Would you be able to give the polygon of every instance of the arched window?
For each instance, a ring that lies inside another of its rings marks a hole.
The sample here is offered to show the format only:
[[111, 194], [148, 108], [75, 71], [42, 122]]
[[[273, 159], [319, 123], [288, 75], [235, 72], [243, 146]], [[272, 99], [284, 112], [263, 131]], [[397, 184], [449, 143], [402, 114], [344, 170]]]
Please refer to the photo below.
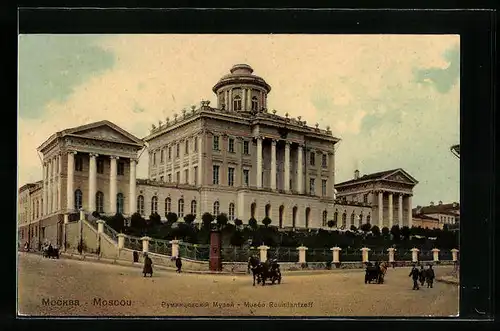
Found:
[[233, 106], [234, 110], [241, 110], [242, 106], [241, 97], [237, 95], [236, 95], [233, 100]]
[[178, 200], [178, 216], [179, 218], [183, 218], [184, 214], [184, 201], [182, 198]]
[[296, 226], [296, 220], [297, 216], [298, 208], [297, 206], [294, 206], [292, 212], [292, 227], [295, 228]]
[[355, 224], [355, 216], [354, 211], [351, 215], [351, 223], [350, 221], [351, 225], [353, 225]]
[[96, 211], [99, 213], [103, 213], [104, 211], [104, 196], [103, 192], [98, 191], [96, 194]]
[[39, 216], [39, 202], [37, 199], [36, 206], [36, 218], [40, 217]]
[[229, 213], [228, 217], [230, 221], [233, 221], [234, 220], [235, 212], [235, 207], [234, 203], [230, 203], [229, 206]]
[[75, 194], [75, 206], [74, 206], [76, 210], [80, 210], [82, 208], [83, 204], [83, 198], [82, 191], [79, 189], [77, 189], [74, 194]]
[[168, 196], [165, 200], [165, 216], [166, 218], [167, 214], [171, 212], [171, 200]]
[[366, 218], [366, 223], [369, 224], [370, 224], [371, 218], [370, 214], [369, 216], [368, 214]]
[[322, 225], [323, 227], [327, 226], [327, 222], [328, 222], [327, 220], [328, 214], [326, 210], [324, 210], [322, 214]]
[[284, 205], [281, 205], [279, 208], [279, 228], [282, 228], [283, 226], [283, 221], [284, 207], [285, 209]]
[[158, 211], [158, 198], [157, 196], [153, 196], [151, 200], [151, 214], [157, 213]]
[[265, 217], [270, 217], [271, 207], [270, 203], [269, 205], [268, 203], [265, 207]]
[[197, 208], [197, 202], [196, 200], [192, 200], [191, 203], [191, 214], [195, 216], [196, 218]]
[[256, 208], [256, 203], [252, 203], [251, 206], [251, 218], [255, 218]]
[[144, 197], [141, 195], [140, 194], [137, 198], [137, 211], [140, 215], [144, 215], [145, 214], [144, 201]]
[[334, 223], [334, 227], [337, 227], [338, 221], [338, 210], [336, 210], [334, 214], [334, 220], [333, 218]]
[[359, 216], [359, 226], [360, 228], [363, 223], [363, 215], [362, 212]]
[[253, 111], [257, 111], [258, 109], [258, 101], [257, 97], [253, 96], [255, 97], [252, 97], [251, 103], [252, 105], [252, 109]]
[[220, 211], [220, 203], [217, 201], [215, 201], [213, 205], [213, 216], [216, 217], [219, 215]]
[[122, 193], [118, 193], [117, 196], [117, 205], [116, 207], [117, 213], [122, 214], [124, 213], [124, 195]]
[[346, 223], [347, 215], [345, 211], [344, 212], [342, 216], [342, 227], [345, 227], [346, 225]]
[[308, 228], [309, 226], [310, 217], [311, 209], [308, 207], [307, 206], [305, 213], [305, 228]]

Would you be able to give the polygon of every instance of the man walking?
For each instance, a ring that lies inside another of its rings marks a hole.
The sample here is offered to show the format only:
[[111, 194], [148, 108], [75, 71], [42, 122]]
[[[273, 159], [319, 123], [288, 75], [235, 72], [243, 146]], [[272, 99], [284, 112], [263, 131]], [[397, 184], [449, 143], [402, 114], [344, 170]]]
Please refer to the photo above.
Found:
[[419, 274], [420, 274], [418, 269], [417, 269], [416, 265], [413, 265], [412, 269], [409, 275], [409, 277], [412, 277], [413, 281], [413, 286], [412, 290], [419, 290], [418, 279], [419, 281]]
[[424, 286], [426, 278], [426, 269], [425, 271], [424, 266], [422, 263], [421, 268], [419, 271], [419, 277], [420, 285], [423, 286]]
[[181, 272], [182, 264], [182, 262], [180, 256], [177, 256], [176, 259], [176, 264], [177, 270], [175, 270], [179, 273]]
[[426, 276], [427, 288], [433, 288], [433, 281], [435, 277], [434, 269], [433, 271], [432, 265], [429, 265], [429, 267], [426, 271]]

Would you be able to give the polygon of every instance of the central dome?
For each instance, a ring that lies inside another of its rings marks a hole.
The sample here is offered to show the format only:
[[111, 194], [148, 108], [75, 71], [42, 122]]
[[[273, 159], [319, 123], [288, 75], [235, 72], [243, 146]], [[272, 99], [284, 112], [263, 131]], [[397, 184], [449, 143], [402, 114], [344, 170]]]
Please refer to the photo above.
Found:
[[253, 73], [253, 69], [249, 65], [245, 64], [236, 64], [230, 69], [231, 74], [241, 74], [246, 75], [244, 74], [250, 75]]

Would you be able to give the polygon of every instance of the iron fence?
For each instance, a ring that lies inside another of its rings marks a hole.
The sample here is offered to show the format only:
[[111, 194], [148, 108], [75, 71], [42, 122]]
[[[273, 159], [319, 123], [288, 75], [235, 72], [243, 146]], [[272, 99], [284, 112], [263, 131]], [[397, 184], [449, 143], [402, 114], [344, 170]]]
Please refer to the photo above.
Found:
[[116, 242], [118, 242], [118, 232], [105, 223], [104, 222], [103, 232], [113, 240]]
[[181, 258], [185, 258], [193, 260], [204, 261], [208, 261], [209, 259], [209, 245], [203, 245], [193, 244], [181, 242], [180, 244], [179, 242], [179, 255]]
[[168, 240], [164, 240], [154, 239], [149, 241], [149, 250], [152, 254], [153, 253], [165, 255], [171, 255], [172, 250], [172, 246], [170, 242]]
[[247, 248], [235, 247], [225, 247], [221, 248], [221, 256], [223, 261], [230, 262], [246, 262], [252, 254], [253, 252]]
[[138, 251], [142, 251], [142, 240], [139, 239], [139, 238], [128, 236], [126, 236], [124, 242], [124, 247], [130, 249]]
[[[268, 259], [277, 259], [278, 261], [285, 262], [298, 262], [299, 253], [296, 248], [280, 247], [274, 247], [269, 249], [267, 253]], [[257, 251], [257, 255], [258, 253], [258, 249]]]
[[331, 262], [333, 259], [333, 255], [331, 250], [323, 249], [308, 249], [306, 252], [306, 261], [309, 262]]

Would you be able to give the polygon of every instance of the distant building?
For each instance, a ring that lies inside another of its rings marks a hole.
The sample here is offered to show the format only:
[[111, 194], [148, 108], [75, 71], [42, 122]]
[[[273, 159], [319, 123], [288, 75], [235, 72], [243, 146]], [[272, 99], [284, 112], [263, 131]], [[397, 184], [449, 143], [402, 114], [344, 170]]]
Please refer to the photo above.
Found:
[[338, 192], [337, 199], [346, 202], [359, 202], [371, 205], [372, 216], [371, 223], [377, 225], [381, 228], [386, 227], [390, 228], [395, 225], [412, 227], [412, 204], [413, 188], [419, 182], [401, 168], [389, 170], [360, 176], [359, 171], [355, 171], [353, 179], [334, 185]]
[[444, 224], [450, 225], [454, 225], [459, 223], [460, 215], [460, 204], [456, 202], [444, 204], [440, 200], [436, 205], [433, 201], [427, 206], [418, 206], [413, 209], [413, 216], [414, 220], [417, 218], [421, 219], [424, 217], [436, 219], [438, 222], [439, 228], [442, 228]]
[[418, 227], [430, 229], [437, 229], [437, 228], [441, 229], [443, 228], [443, 224], [439, 222], [439, 219], [437, 218], [425, 215], [414, 215], [413, 218], [413, 225], [414, 227]]

